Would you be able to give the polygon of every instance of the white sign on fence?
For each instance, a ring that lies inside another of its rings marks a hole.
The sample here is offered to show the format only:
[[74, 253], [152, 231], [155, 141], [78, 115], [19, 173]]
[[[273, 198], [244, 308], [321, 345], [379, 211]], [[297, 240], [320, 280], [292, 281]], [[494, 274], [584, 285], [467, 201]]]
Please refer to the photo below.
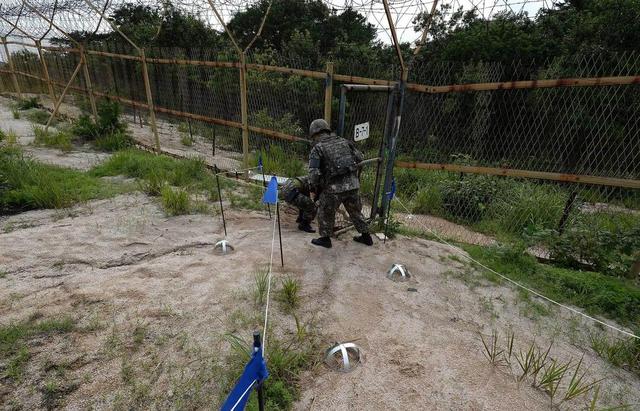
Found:
[[369, 122], [359, 124], [355, 126], [354, 133], [354, 141], [359, 141], [367, 139], [369, 136]]

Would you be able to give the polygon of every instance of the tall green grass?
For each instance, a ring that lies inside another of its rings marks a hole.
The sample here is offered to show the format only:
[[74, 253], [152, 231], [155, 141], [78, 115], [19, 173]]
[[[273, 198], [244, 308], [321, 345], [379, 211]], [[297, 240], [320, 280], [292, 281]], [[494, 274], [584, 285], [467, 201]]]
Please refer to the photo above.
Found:
[[20, 149], [14, 148], [0, 148], [0, 214], [17, 212], [31, 209], [68, 207], [76, 203], [93, 199], [109, 197], [117, 193], [117, 188], [97, 178], [78, 171], [40, 163], [24, 156]]
[[495, 247], [485, 247], [469, 245], [463, 247], [473, 258], [516, 281], [528, 286], [554, 300], [583, 308], [588, 313], [592, 315], [600, 315], [634, 328], [640, 328], [640, 288], [632, 281], [608, 276], [598, 272], [573, 270], [540, 263], [533, 257], [527, 254], [521, 248]]
[[155, 186], [160, 181], [173, 186], [186, 187], [193, 189], [212, 190], [215, 186], [212, 175], [207, 169], [203, 160], [195, 158], [178, 160], [164, 155], [157, 155], [133, 149], [129, 149], [116, 153], [103, 163], [91, 170], [90, 174], [97, 177], [122, 175], [143, 180], [156, 182]]
[[307, 174], [307, 170], [306, 163], [294, 152], [287, 153], [279, 146], [275, 145], [271, 145], [268, 150], [259, 150], [253, 154], [250, 159], [250, 165], [255, 168], [258, 164], [260, 156], [262, 159], [265, 173], [274, 174], [290, 177], [305, 175]]

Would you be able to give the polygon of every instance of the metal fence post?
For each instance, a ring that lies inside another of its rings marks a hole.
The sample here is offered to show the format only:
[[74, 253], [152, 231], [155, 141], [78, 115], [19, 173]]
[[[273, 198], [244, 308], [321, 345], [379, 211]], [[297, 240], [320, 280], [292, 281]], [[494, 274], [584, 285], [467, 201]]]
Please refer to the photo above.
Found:
[[84, 46], [82, 46], [80, 50], [82, 62], [83, 70], [83, 74], [85, 82], [86, 89], [89, 99], [91, 107], [92, 112], [95, 120], [97, 121], [98, 117], [96, 104], [89, 72], [88, 67], [88, 63], [87, 56], [85, 52]]
[[241, 103], [241, 113], [242, 135], [243, 165], [245, 178], [248, 178], [249, 158], [249, 141], [248, 118], [248, 109], [247, 86], [247, 80], [246, 57], [244, 51], [240, 55], [240, 81]]
[[339, 115], [337, 131], [337, 135], [344, 137], [345, 124], [346, 120], [345, 118], [346, 112], [346, 98], [347, 88], [344, 84], [341, 89], [339, 108]]
[[150, 118], [152, 131], [153, 131], [155, 142], [157, 152], [159, 153], [161, 149], [159, 137], [156, 123], [155, 110], [151, 90], [146, 59], [145, 50], [140, 48], [140, 53], [142, 60], [142, 69], [146, 95]]
[[49, 74], [48, 67], [43, 54], [41, 45], [41, 41], [37, 40], [36, 45], [38, 52], [39, 58], [41, 62], [44, 77], [47, 84], [48, 92], [52, 102], [52, 104], [55, 104], [56, 100], [54, 88]]
[[13, 60], [8, 50], [6, 37], [2, 37], [2, 41], [7, 58], [7, 61], [9, 65], [9, 68], [11, 72], [12, 79], [14, 86], [14, 88], [17, 94], [19, 99], [22, 99], [22, 95], [21, 91], [16, 74], [15, 68], [13, 64]]
[[382, 202], [381, 215], [386, 215], [389, 205], [390, 199], [387, 194], [391, 191], [391, 187], [393, 179], [393, 172], [395, 160], [397, 142], [400, 129], [405, 96], [408, 73], [406, 69], [403, 69], [401, 80], [399, 84], [399, 90], [396, 101], [395, 115], [393, 123], [393, 127], [389, 135], [389, 141], [387, 147], [388, 151], [386, 169], [384, 184], [384, 189], [382, 195]]
[[324, 111], [324, 118], [327, 123], [331, 126], [332, 109], [333, 87], [333, 78], [334, 66], [333, 62], [327, 62], [326, 71], [325, 88]]

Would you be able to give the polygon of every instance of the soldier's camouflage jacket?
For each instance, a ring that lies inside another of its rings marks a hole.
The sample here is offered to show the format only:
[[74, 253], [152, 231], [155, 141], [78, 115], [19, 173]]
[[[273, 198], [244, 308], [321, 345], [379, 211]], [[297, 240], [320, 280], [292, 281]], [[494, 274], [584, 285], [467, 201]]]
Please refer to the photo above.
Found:
[[316, 145], [312, 148], [309, 159], [309, 178], [312, 186], [328, 193], [341, 193], [352, 190], [359, 189], [360, 185], [358, 176], [357, 167], [352, 167], [346, 172], [336, 175], [335, 168], [331, 165], [349, 163], [356, 165], [365, 159], [363, 155], [351, 142], [333, 133], [323, 133], [316, 137]]

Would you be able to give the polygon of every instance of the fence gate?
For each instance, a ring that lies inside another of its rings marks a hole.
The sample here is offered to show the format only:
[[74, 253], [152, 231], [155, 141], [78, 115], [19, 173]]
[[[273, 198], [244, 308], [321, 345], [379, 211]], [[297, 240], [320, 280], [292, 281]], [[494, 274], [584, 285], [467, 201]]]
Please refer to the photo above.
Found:
[[[340, 103], [337, 133], [355, 144], [358, 149], [364, 153], [365, 159], [360, 175], [361, 187], [361, 196], [363, 200], [363, 213], [371, 221], [381, 214], [382, 207], [380, 203], [385, 177], [385, 159], [388, 155], [390, 137], [392, 133], [394, 105], [398, 92], [396, 87], [388, 86], [371, 86], [346, 84], [341, 87]], [[343, 221], [337, 221], [336, 227], [343, 228], [349, 224], [348, 218]]]

